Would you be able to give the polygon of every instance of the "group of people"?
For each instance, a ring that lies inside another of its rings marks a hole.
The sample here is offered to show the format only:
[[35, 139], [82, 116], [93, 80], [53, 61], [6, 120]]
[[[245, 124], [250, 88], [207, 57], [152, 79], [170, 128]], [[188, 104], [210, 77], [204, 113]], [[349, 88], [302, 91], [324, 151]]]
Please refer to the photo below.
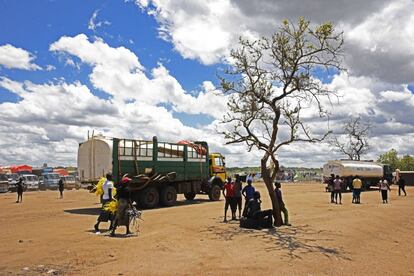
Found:
[[[22, 203], [23, 199], [23, 193], [25, 189], [25, 185], [23, 181], [23, 177], [19, 177], [18, 182], [17, 180], [16, 186], [17, 198], [16, 203]], [[58, 183], [58, 188], [60, 195], [60, 199], [63, 199], [64, 183], [62, 179], [60, 179]]]
[[[233, 182], [231, 177], [228, 177], [222, 192], [225, 198], [224, 214], [224, 218], [223, 222], [227, 222], [227, 211], [230, 206], [232, 216], [232, 220], [236, 220], [236, 214], [238, 210], [238, 218], [240, 221], [240, 226], [250, 228], [269, 228], [273, 226], [273, 212], [271, 209], [267, 210], [261, 210], [261, 196], [259, 191], [256, 191], [252, 184], [253, 180], [252, 177], [247, 177], [246, 180], [247, 185], [242, 188], [242, 182], [240, 176], [236, 174], [234, 182]], [[282, 197], [281, 189], [281, 185], [279, 182], [275, 182], [275, 186], [274, 193], [280, 209], [284, 216], [283, 225], [289, 225], [288, 212]], [[242, 211], [242, 197], [244, 197], [244, 206]]]
[[[110, 222], [109, 231], [111, 236], [115, 236], [115, 231], [118, 226], [126, 226], [126, 235], [131, 234], [129, 226], [130, 222], [128, 211], [129, 208], [132, 208], [132, 203], [130, 197], [130, 192], [128, 186], [128, 182], [132, 180], [127, 176], [129, 175], [124, 175], [121, 180], [118, 184], [114, 185], [111, 174], [107, 174], [105, 181], [102, 185], [102, 208], [99, 215], [97, 219], [97, 223], [93, 226], [96, 233], [100, 233], [99, 226], [101, 222]], [[108, 206], [112, 203], [116, 203], [115, 207], [116, 206], [115, 210], [111, 210]], [[116, 194], [114, 193], [116, 188]]]
[[[342, 204], [342, 189], [345, 182], [337, 175], [331, 174], [331, 177], [328, 181], [328, 189], [331, 193], [330, 192], [330, 197], [331, 203], [335, 203], [338, 204], [338, 196], [339, 198], [339, 204]], [[363, 185], [361, 178], [356, 175], [352, 181], [352, 204], [361, 204], [360, 197]], [[390, 185], [386, 178], [382, 178], [378, 183], [378, 188], [381, 195], [382, 203], [388, 203], [388, 192], [391, 191]], [[405, 197], [407, 195], [405, 189], [405, 180], [399, 176], [393, 181], [398, 185], [399, 189], [398, 191], [398, 195], [401, 196], [401, 191], [404, 192]]]

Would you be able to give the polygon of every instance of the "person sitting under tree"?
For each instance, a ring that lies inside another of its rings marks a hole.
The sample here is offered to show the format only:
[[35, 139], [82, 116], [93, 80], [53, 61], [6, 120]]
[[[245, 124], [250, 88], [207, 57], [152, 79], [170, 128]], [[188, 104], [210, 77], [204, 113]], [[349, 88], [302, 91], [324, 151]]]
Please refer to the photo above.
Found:
[[240, 222], [240, 227], [253, 228], [273, 228], [273, 221], [272, 216], [273, 212], [271, 209], [262, 211], [261, 208], [261, 202], [262, 204], [260, 192], [255, 191], [253, 197], [248, 203], [246, 211], [246, 219], [242, 219]]

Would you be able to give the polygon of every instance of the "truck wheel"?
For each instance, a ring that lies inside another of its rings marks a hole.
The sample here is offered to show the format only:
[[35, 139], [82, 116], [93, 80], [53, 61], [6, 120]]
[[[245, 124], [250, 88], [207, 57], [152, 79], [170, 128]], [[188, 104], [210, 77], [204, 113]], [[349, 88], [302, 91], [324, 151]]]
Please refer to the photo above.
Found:
[[219, 186], [215, 185], [213, 185], [209, 194], [209, 199], [212, 201], [216, 201], [220, 200], [221, 192], [221, 190]]
[[158, 205], [159, 201], [159, 194], [156, 188], [152, 187], [148, 187], [142, 191], [140, 198], [139, 203], [143, 208], [154, 208]]
[[168, 186], [162, 188], [160, 194], [160, 201], [163, 206], [172, 206], [176, 203], [177, 197], [177, 193], [176, 189], [172, 186]]
[[184, 198], [185, 196], [186, 200], [194, 200], [194, 199], [196, 195], [196, 193], [194, 192], [188, 192], [184, 193]]

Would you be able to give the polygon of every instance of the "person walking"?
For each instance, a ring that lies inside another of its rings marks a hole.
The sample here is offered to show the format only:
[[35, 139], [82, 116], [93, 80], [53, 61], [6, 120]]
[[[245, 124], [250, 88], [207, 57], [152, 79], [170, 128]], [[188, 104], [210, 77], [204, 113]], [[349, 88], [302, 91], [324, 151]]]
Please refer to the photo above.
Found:
[[408, 195], [407, 194], [405, 190], [405, 183], [406, 185], [405, 179], [404, 179], [400, 176], [399, 180], [398, 181], [398, 195], [401, 196], [401, 191], [405, 192], [404, 193], [404, 196]]
[[23, 178], [24, 177], [20, 177], [17, 183], [16, 182], [17, 190], [17, 198], [16, 203], [22, 203], [24, 187]]
[[236, 207], [236, 209], [238, 209], [239, 216], [239, 220], [241, 218], [242, 210], [242, 182], [240, 177], [237, 173], [235, 176], [234, 191], [234, 199]]
[[97, 219], [97, 222], [94, 226], [95, 231], [98, 233], [100, 232], [99, 229], [99, 224], [102, 222], [106, 222], [110, 221], [110, 225], [109, 229], [112, 229], [112, 216], [110, 212], [111, 211], [107, 211], [104, 209], [105, 205], [113, 200], [113, 195], [112, 191], [114, 187], [114, 185], [112, 181], [112, 175], [108, 173], [106, 176], [106, 180], [102, 186], [103, 191], [102, 200], [102, 208], [99, 215]]
[[64, 183], [62, 178], [61, 177], [58, 184], [58, 188], [60, 193], [60, 199], [63, 199]]
[[388, 191], [391, 191], [390, 187], [387, 180], [384, 178], [383, 178], [379, 181], [378, 186], [379, 184], [379, 190], [381, 194], [383, 203], [388, 203]]
[[338, 195], [339, 197], [339, 204], [342, 204], [342, 193], [341, 195], [342, 187], [342, 181], [339, 177], [337, 174], [334, 180], [334, 187], [335, 199], [335, 203], [338, 204]]
[[289, 222], [288, 215], [288, 211], [282, 198], [282, 194], [280, 189], [281, 187], [281, 183], [276, 181], [274, 184], [275, 184], [275, 189], [274, 191], [276, 195], [276, 199], [277, 198], [280, 210], [283, 214], [284, 216], [283, 225], [291, 226], [291, 224]]
[[232, 220], [234, 220], [236, 219], [235, 210], [234, 191], [234, 184], [232, 181], [231, 177], [229, 177], [223, 188], [222, 192], [224, 197], [225, 197], [224, 219], [223, 222], [227, 222], [227, 211], [229, 206], [230, 206], [232, 214]]
[[131, 234], [129, 226], [130, 222], [128, 213], [128, 209], [132, 207], [130, 196], [130, 191], [128, 185], [131, 180], [126, 174], [122, 179], [120, 183], [115, 186], [117, 192], [115, 197], [118, 201], [118, 205], [112, 227], [111, 236], [115, 236], [115, 231], [118, 226], [126, 226], [126, 235]]
[[362, 187], [362, 183], [361, 179], [357, 176], [356, 176], [353, 181], [352, 183], [353, 189], [353, 199], [352, 203], [359, 204], [360, 204], [360, 196]]

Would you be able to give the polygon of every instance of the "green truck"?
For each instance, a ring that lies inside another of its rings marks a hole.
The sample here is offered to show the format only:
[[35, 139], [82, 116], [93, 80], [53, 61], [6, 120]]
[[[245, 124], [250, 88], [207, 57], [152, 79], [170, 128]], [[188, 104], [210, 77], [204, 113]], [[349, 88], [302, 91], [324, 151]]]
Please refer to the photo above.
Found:
[[153, 208], [160, 204], [164, 206], [171, 206], [175, 204], [177, 199], [177, 194], [183, 194], [187, 200], [193, 200], [197, 194], [204, 194], [208, 195], [210, 200], [215, 201], [219, 200], [226, 176], [224, 157], [219, 153], [209, 153], [208, 143], [204, 142], [195, 142], [181, 141], [177, 143], [158, 142], [157, 137], [154, 137], [152, 141], [112, 138], [112, 172], [115, 183], [119, 182], [126, 173], [132, 180], [129, 185], [132, 200], [136, 202], [141, 208]]

